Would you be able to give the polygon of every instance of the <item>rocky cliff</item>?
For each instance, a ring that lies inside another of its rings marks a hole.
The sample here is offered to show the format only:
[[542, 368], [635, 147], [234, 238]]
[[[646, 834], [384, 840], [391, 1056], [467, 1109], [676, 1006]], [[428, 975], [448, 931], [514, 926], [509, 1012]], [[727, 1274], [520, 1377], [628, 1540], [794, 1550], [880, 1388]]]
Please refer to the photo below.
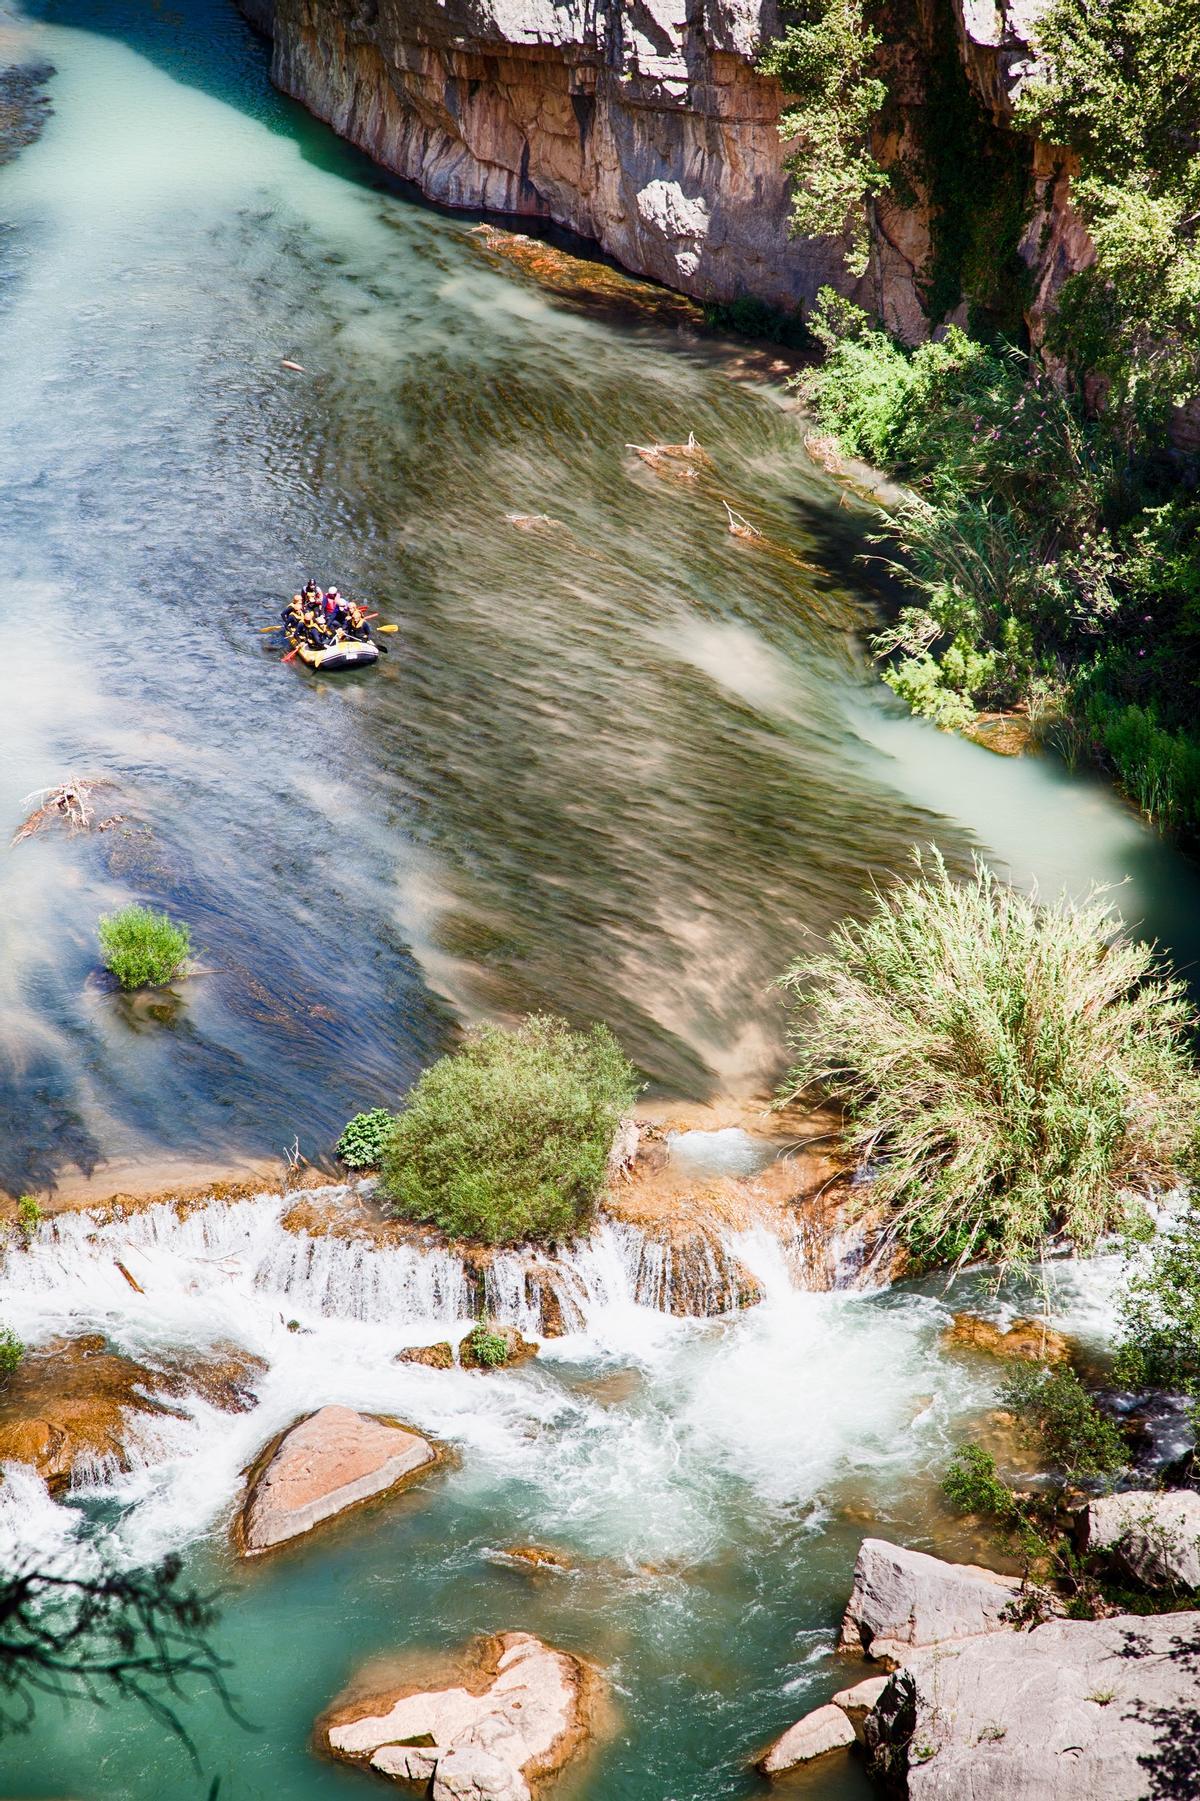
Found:
[[791, 237], [780, 87], [754, 66], [761, 45], [777, 28], [776, 0], [239, 0], [250, 18], [274, 37], [273, 75], [277, 84], [377, 160], [441, 203], [552, 220], [594, 240], [627, 267], [701, 298], [727, 302], [749, 295], [787, 311], [809, 300], [825, 281], [855, 295], [911, 341], [969, 303], [1011, 326], [1020, 312], [1036, 338], [1057, 285], [1088, 253], [1086, 239], [1070, 217], [1064, 157], [1012, 130], [1011, 101], [1033, 65], [1028, 30], [1043, 0], [886, 0], [880, 21], [889, 98], [877, 130], [876, 152], [895, 178], [873, 213], [871, 265], [860, 283], [850, 280], [837, 241]]

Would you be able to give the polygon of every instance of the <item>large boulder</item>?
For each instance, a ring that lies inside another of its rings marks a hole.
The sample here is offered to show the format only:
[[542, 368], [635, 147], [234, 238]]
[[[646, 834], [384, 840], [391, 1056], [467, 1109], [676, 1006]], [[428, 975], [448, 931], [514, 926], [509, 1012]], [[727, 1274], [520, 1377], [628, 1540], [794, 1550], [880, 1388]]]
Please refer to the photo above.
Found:
[[820, 1707], [805, 1715], [780, 1736], [756, 1762], [757, 1771], [769, 1778], [783, 1776], [803, 1765], [837, 1750], [845, 1749], [855, 1742], [855, 1731], [845, 1712], [838, 1706], [830, 1704]]
[[1103, 1553], [1133, 1580], [1151, 1590], [1192, 1591], [1200, 1588], [1200, 1495], [1191, 1490], [1130, 1491], [1101, 1498], [1088, 1505], [1084, 1517], [1085, 1546], [1088, 1551]]
[[511, 1632], [475, 1642], [445, 1685], [400, 1687], [337, 1705], [318, 1725], [317, 1738], [333, 1755], [399, 1780], [432, 1785], [433, 1801], [530, 1801], [531, 1783], [558, 1772], [587, 1740], [597, 1676], [583, 1661], [548, 1646], [529, 1633]]
[[[1003, 1630], [1012, 1624], [1010, 1609], [1024, 1594], [1020, 1581], [976, 1566], [946, 1563], [935, 1557], [875, 1539], [865, 1539], [860, 1547], [849, 1604], [842, 1624], [841, 1649], [902, 1663], [914, 1649]], [[1047, 1596], [1044, 1604], [1055, 1607]]]
[[911, 1801], [1146, 1801], [1146, 1797], [1195, 1797], [1200, 1746], [1200, 1616], [1191, 1613], [1145, 1617], [1120, 1616], [1100, 1621], [1051, 1621], [1027, 1632], [999, 1633], [917, 1654], [892, 1680], [864, 1727], [875, 1771]]
[[405, 1486], [434, 1467], [440, 1455], [422, 1436], [400, 1425], [360, 1414], [344, 1406], [327, 1406], [297, 1423], [267, 1450], [251, 1474], [247, 1498], [239, 1522], [238, 1541], [245, 1556], [259, 1555], [303, 1534], [325, 1520], [378, 1495]]

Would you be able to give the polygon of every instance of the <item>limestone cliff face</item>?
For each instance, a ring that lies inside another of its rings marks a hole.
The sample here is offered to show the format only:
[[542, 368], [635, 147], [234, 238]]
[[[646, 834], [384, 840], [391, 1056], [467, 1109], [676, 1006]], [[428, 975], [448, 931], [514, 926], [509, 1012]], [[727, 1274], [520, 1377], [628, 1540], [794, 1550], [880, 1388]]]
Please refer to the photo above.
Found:
[[273, 73], [276, 83], [391, 170], [414, 181], [436, 202], [550, 219], [596, 241], [626, 266], [693, 294], [725, 300], [747, 292], [789, 309], [836, 273], [841, 260], [834, 245], [789, 239], [787, 191], [777, 127], [781, 99], [778, 84], [756, 74], [752, 63], [766, 20], [762, 0], [436, 0], [275, 0]]
[[552, 220], [594, 240], [625, 266], [700, 298], [729, 301], [747, 294], [789, 311], [829, 282], [868, 305], [910, 342], [921, 338], [959, 303], [972, 273], [947, 264], [940, 228], [956, 205], [984, 205], [978, 196], [948, 194], [934, 152], [940, 111], [969, 95], [984, 163], [983, 188], [999, 168], [1021, 186], [1023, 232], [1018, 247], [1028, 322], [1036, 338], [1057, 285], [1089, 252], [1067, 206], [1068, 171], [1059, 154], [1021, 139], [1011, 129], [1011, 99], [1033, 66], [1028, 29], [1043, 0], [885, 0], [884, 59], [890, 98], [877, 134], [876, 153], [900, 177], [874, 210], [871, 265], [860, 283], [848, 277], [838, 241], [791, 238], [779, 84], [757, 72], [754, 58], [777, 27], [776, 0], [239, 0], [248, 17], [274, 37], [273, 76], [278, 85], [389, 169], [413, 181], [436, 202]]

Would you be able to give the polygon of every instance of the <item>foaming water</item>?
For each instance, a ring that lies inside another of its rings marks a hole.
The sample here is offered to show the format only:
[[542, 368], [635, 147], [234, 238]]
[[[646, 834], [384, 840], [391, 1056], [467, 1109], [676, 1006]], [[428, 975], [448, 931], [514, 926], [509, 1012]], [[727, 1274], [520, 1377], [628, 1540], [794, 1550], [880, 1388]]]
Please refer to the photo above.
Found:
[[[53, 1501], [29, 1471], [10, 1465], [0, 1486], [0, 1554], [7, 1565], [35, 1554], [62, 1569], [92, 1569], [99, 1555], [135, 1564], [184, 1548], [198, 1577], [216, 1566], [231, 1589], [220, 1645], [233, 1659], [244, 1707], [264, 1725], [274, 1793], [305, 1798], [341, 1793], [338, 1776], [304, 1752], [308, 1724], [350, 1670], [374, 1650], [455, 1641], [467, 1632], [520, 1624], [578, 1646], [603, 1664], [627, 1723], [573, 1793], [647, 1801], [747, 1794], [743, 1762], [758, 1740], [840, 1686], [832, 1629], [862, 1526], [928, 1543], [932, 1488], [952, 1445], [991, 1397], [988, 1378], [938, 1345], [955, 1300], [938, 1292], [808, 1291], [792, 1246], [764, 1230], [730, 1233], [722, 1256], [753, 1274], [765, 1298], [748, 1312], [698, 1319], [666, 1310], [679, 1300], [652, 1242], [631, 1226], [604, 1220], [574, 1249], [497, 1256], [486, 1276], [488, 1310], [534, 1334], [542, 1323], [540, 1297], [552, 1289], [568, 1329], [519, 1370], [484, 1373], [397, 1362], [404, 1346], [461, 1337], [475, 1316], [476, 1278], [459, 1257], [435, 1244], [375, 1242], [341, 1228], [338, 1190], [312, 1196], [335, 1231], [296, 1230], [288, 1199], [273, 1194], [188, 1208], [158, 1205], [121, 1220], [59, 1215], [0, 1272], [0, 1314], [36, 1349], [59, 1337], [96, 1332], [152, 1370], [235, 1349], [258, 1359], [250, 1411], [228, 1415], [195, 1392], [172, 1398], [173, 1414], [140, 1418], [130, 1431], [124, 1469], [110, 1461], [82, 1469], [67, 1496]], [[228, 1572], [223, 1548], [248, 1467], [266, 1442], [301, 1415], [333, 1401], [408, 1421], [457, 1451], [453, 1466], [403, 1499], [316, 1537], [263, 1570]], [[87, 1792], [152, 1801], [172, 1790], [171, 1751], [125, 1708], [108, 1727], [82, 1709], [4, 1754], [10, 1779], [78, 1787], [95, 1745], [105, 1746]], [[257, 1757], [202, 1700], [188, 1714], [209, 1770], [251, 1794]], [[557, 1547], [573, 1568], [532, 1584], [504, 1548], [533, 1542]], [[1073, 1267], [1059, 1285], [1064, 1309], [1087, 1291], [1087, 1274]], [[291, 1631], [304, 1635], [303, 1668], [273, 1652]], [[832, 1775], [831, 1797], [858, 1794], [854, 1769]]]

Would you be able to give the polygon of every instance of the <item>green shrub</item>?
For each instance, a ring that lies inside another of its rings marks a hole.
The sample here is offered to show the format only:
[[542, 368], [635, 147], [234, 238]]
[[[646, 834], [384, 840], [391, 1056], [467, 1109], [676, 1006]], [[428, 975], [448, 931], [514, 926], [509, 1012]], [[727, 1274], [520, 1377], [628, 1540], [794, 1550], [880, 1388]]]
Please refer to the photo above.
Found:
[[378, 1168], [393, 1122], [393, 1116], [387, 1109], [376, 1109], [358, 1113], [347, 1123], [335, 1147], [336, 1154], [350, 1169]]
[[916, 853], [917, 875], [876, 897], [866, 920], [839, 924], [825, 951], [800, 959], [782, 979], [794, 1005], [788, 1034], [796, 1059], [787, 1083], [791, 1096], [815, 1084], [846, 1103], [845, 1145], [870, 1170], [872, 1198], [890, 1208], [897, 1233], [921, 1263], [985, 1257], [1001, 1265], [1035, 1260], [1056, 1240], [1085, 1250], [1126, 1219], [1130, 1200], [1172, 1184], [1193, 1146], [1200, 1083], [1183, 1040], [1195, 1022], [1181, 983], [1161, 970], [1152, 947], [1125, 937], [1115, 911], [1098, 900], [1045, 907], [998, 880], [978, 859], [971, 880], [954, 882], [936, 851], [928, 864]]
[[1200, 1380], [1200, 1213], [1193, 1202], [1181, 1216], [1170, 1221], [1129, 1264], [1120, 1305], [1121, 1328], [1116, 1371], [1118, 1379], [1140, 1387], [1165, 1387], [1180, 1392], [1195, 1392]]
[[0, 1327], [0, 1381], [11, 1377], [18, 1367], [24, 1354], [24, 1346], [9, 1327]]
[[507, 1341], [504, 1336], [491, 1330], [485, 1321], [479, 1321], [467, 1336], [471, 1353], [477, 1363], [488, 1368], [499, 1367], [507, 1363], [509, 1354]]
[[911, 358], [886, 334], [870, 326], [864, 313], [828, 288], [821, 289], [808, 323], [812, 334], [826, 347], [826, 360], [817, 372], [800, 382], [822, 425], [834, 432], [846, 453], [880, 465], [891, 461], [914, 378]]
[[956, 1451], [942, 1479], [942, 1492], [956, 1511], [1003, 1523], [1012, 1523], [1016, 1514], [1016, 1501], [1012, 1489], [999, 1475], [994, 1456], [979, 1445], [965, 1444]]
[[190, 951], [190, 935], [187, 926], [172, 921], [169, 915], [135, 905], [131, 905], [100, 919], [97, 930], [104, 963], [125, 990], [168, 984], [184, 970]]
[[1150, 818], [1166, 826], [1200, 830], [1200, 740], [1181, 729], [1172, 731], [1160, 726], [1155, 705], [1121, 704], [1098, 687], [1086, 691], [1080, 709], [1081, 721], [1112, 766], [1129, 795]]
[[1048, 1461], [1069, 1482], [1116, 1473], [1128, 1463], [1128, 1452], [1118, 1427], [1102, 1413], [1071, 1367], [1026, 1365], [1014, 1370], [1000, 1389], [1001, 1402], [1033, 1430]]
[[34, 1196], [26, 1194], [21, 1196], [17, 1203], [17, 1220], [18, 1230], [24, 1243], [29, 1244], [43, 1221], [44, 1215], [40, 1204]]
[[603, 1183], [614, 1133], [639, 1092], [635, 1073], [612, 1035], [601, 1025], [576, 1033], [559, 1019], [532, 1015], [513, 1031], [487, 1025], [474, 1032], [459, 1051], [441, 1059], [423, 1074], [394, 1123], [381, 1162], [381, 1187], [398, 1215], [435, 1224], [450, 1235], [496, 1244], [545, 1238], [577, 1229], [587, 1215]]

